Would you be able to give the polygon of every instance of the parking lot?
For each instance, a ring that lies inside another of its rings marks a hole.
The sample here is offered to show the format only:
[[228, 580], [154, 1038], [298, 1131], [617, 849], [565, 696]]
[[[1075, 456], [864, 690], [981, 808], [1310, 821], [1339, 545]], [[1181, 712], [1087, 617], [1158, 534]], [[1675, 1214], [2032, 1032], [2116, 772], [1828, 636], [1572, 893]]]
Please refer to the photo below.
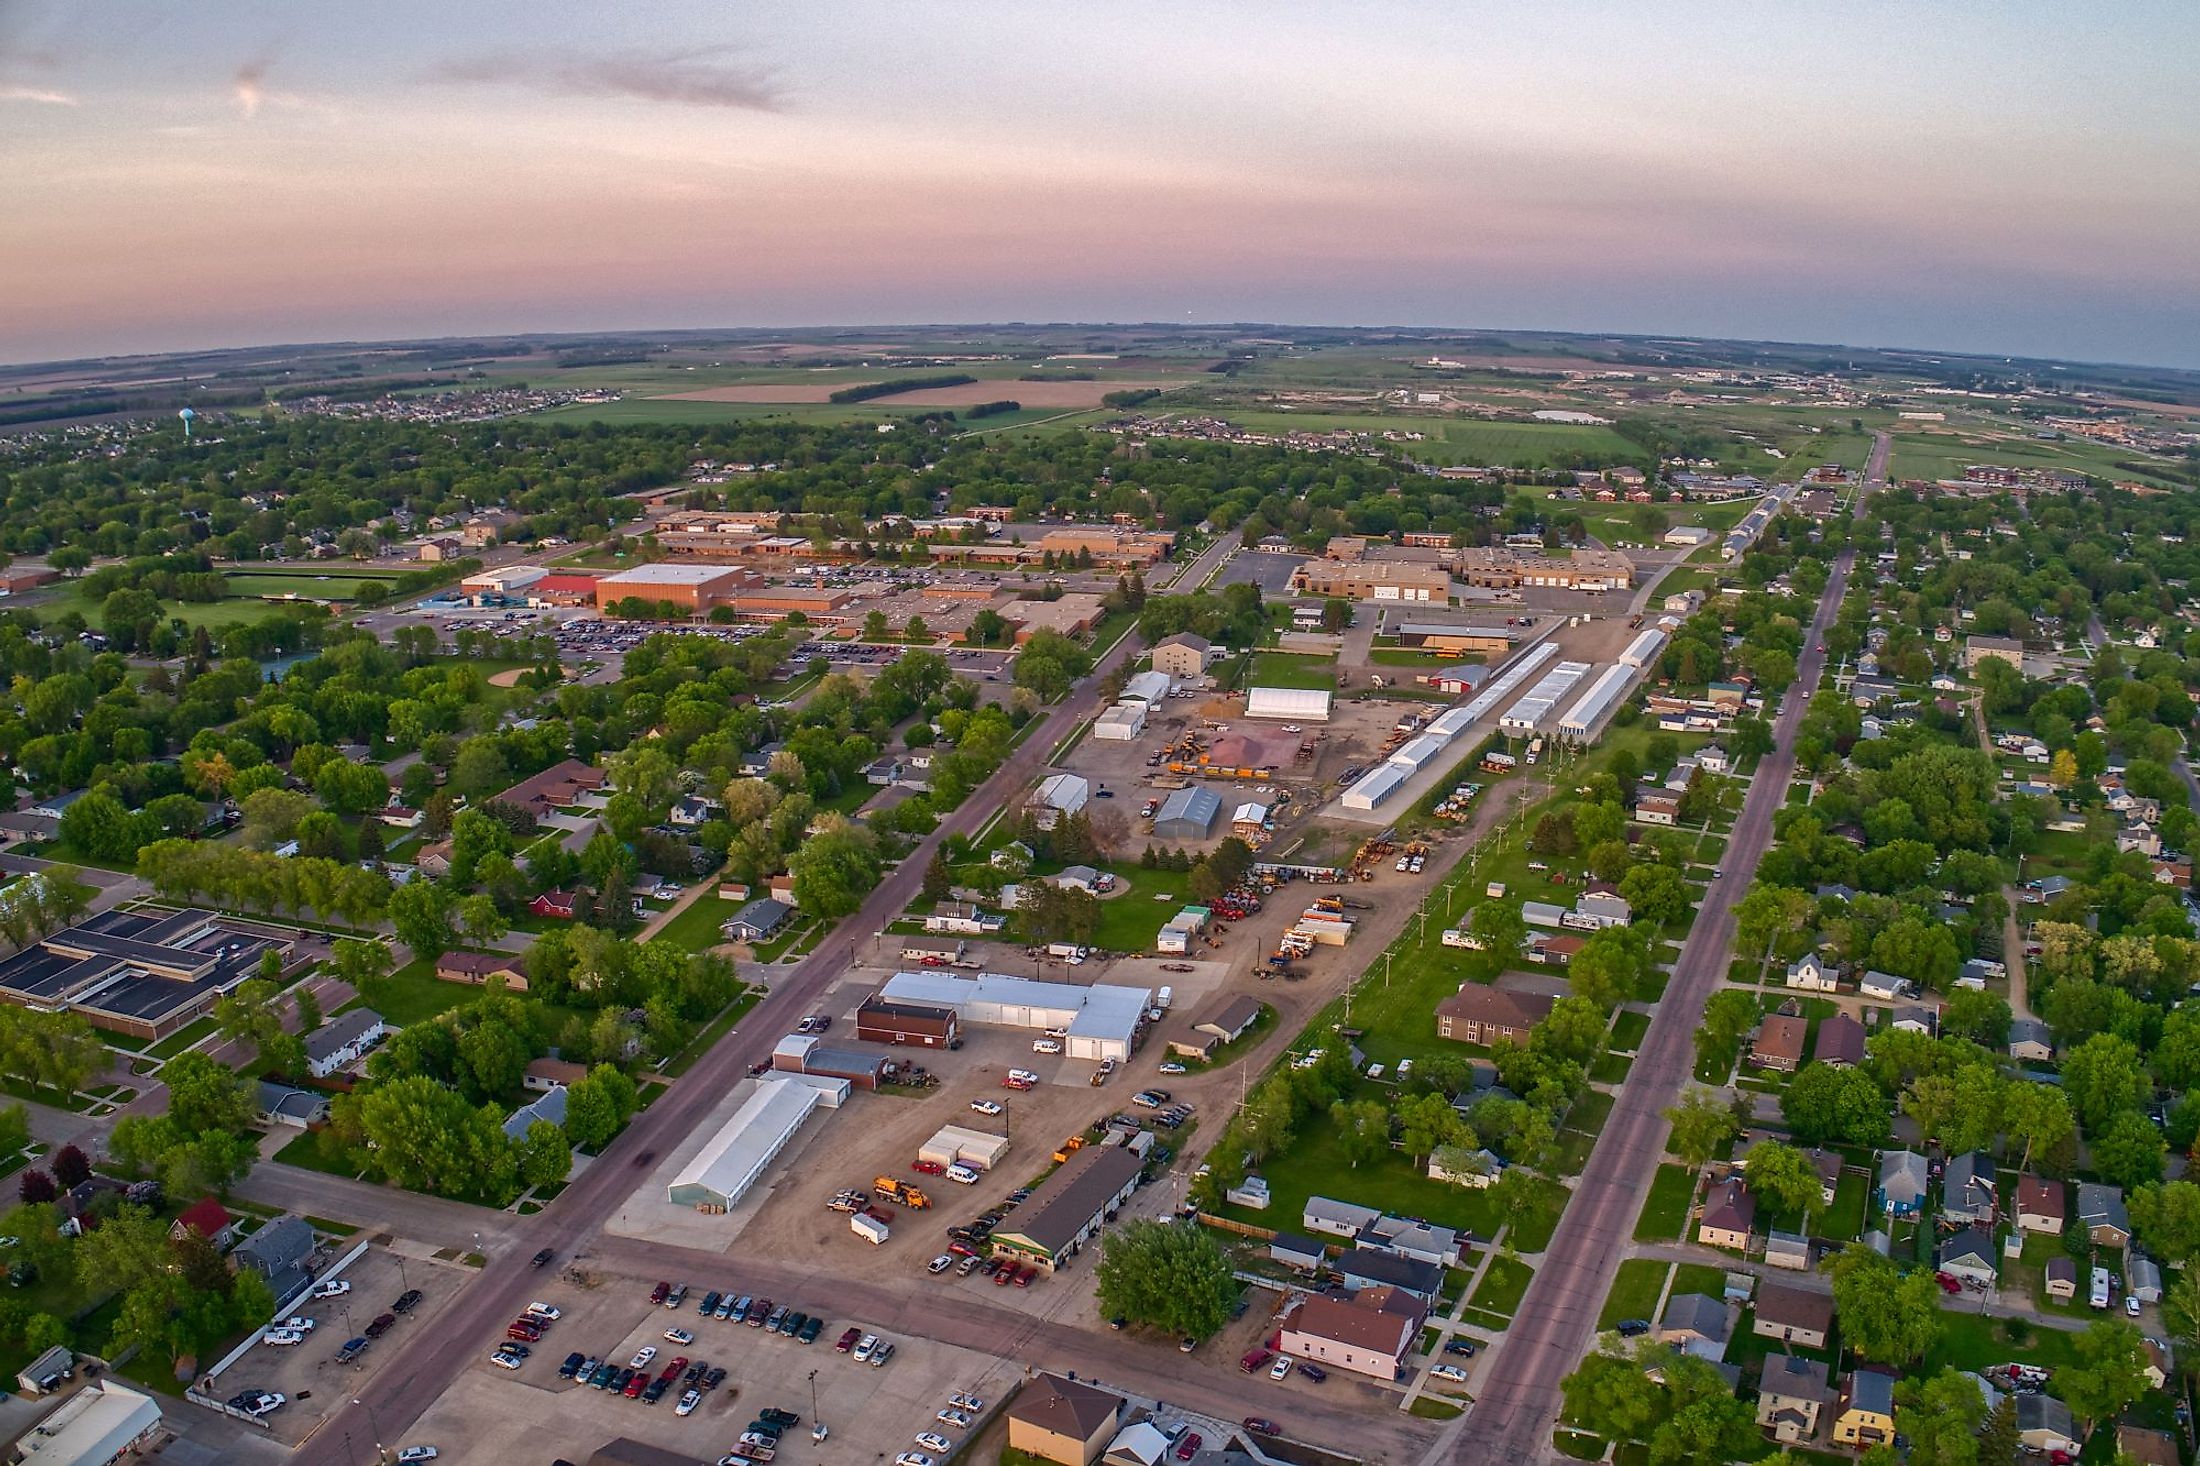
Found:
[[[351, 1398], [361, 1383], [407, 1334], [434, 1328], [438, 1314], [471, 1273], [460, 1264], [399, 1255], [375, 1246], [355, 1260], [341, 1276], [353, 1286], [344, 1296], [307, 1301], [292, 1312], [316, 1321], [302, 1344], [288, 1346], [258, 1345], [210, 1383], [211, 1392], [225, 1400], [252, 1389], [281, 1392], [288, 1400], [270, 1419], [273, 1439], [293, 1447], [312, 1434], [330, 1408]], [[364, 1335], [376, 1319], [386, 1314], [392, 1319], [386, 1330], [352, 1360], [340, 1363], [336, 1357], [347, 1341]], [[420, 1292], [419, 1303], [401, 1315], [392, 1307], [408, 1289]]]
[[[563, 1277], [548, 1277], [537, 1297], [563, 1313], [516, 1371], [497, 1368], [484, 1357], [467, 1367], [402, 1443], [437, 1445], [445, 1461], [489, 1463], [515, 1459], [514, 1442], [542, 1440], [577, 1460], [613, 1437], [625, 1436], [712, 1461], [768, 1406], [800, 1417], [785, 1435], [784, 1453], [802, 1461], [890, 1460], [904, 1450], [919, 1450], [916, 1433], [930, 1430], [956, 1442], [977, 1428], [959, 1429], [935, 1419], [955, 1392], [974, 1392], [990, 1411], [1021, 1368], [1015, 1363], [918, 1338], [890, 1337], [895, 1349], [883, 1367], [860, 1363], [834, 1346], [848, 1328], [879, 1335], [861, 1320], [828, 1319], [812, 1345], [728, 1320], [701, 1318], [696, 1309], [708, 1287], [739, 1287], [739, 1264], [731, 1259], [721, 1280], [689, 1279], [690, 1292], [677, 1311], [648, 1303], [653, 1279], [595, 1275], [586, 1287]], [[646, 1367], [659, 1374], [677, 1357], [728, 1371], [687, 1417], [677, 1414], [680, 1392], [670, 1389], [656, 1406], [560, 1378], [561, 1363], [574, 1351], [625, 1366], [645, 1347], [658, 1351]], [[662, 1336], [673, 1327], [694, 1334], [693, 1344], [675, 1344]], [[814, 1443], [810, 1432], [819, 1417], [828, 1425], [828, 1444]], [[800, 1309], [799, 1297], [776, 1300]]]

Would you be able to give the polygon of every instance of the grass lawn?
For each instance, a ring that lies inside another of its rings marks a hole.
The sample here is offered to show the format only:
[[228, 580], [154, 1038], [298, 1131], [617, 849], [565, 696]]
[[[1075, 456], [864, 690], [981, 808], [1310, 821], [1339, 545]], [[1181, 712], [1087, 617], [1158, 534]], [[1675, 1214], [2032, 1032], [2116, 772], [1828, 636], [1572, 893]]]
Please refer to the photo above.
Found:
[[333, 1175], [356, 1179], [361, 1173], [338, 1146], [328, 1141], [328, 1131], [306, 1131], [282, 1147], [274, 1158], [280, 1162]]
[[1622, 1261], [1599, 1318], [1599, 1330], [1608, 1329], [1627, 1319], [1651, 1319], [1670, 1264], [1654, 1260], [1637, 1258]]
[[1456, 1418], [1464, 1413], [1464, 1405], [1429, 1395], [1423, 1394], [1415, 1399], [1409, 1408], [1409, 1413], [1419, 1418], [1435, 1420], [1447, 1420]]
[[1484, 1275], [1471, 1300], [1473, 1306], [1491, 1312], [1509, 1315], [1515, 1313], [1533, 1277], [1533, 1269], [1523, 1262], [1501, 1256], [1492, 1258]]
[[1671, 1241], [1678, 1238], [1686, 1224], [1694, 1185], [1694, 1175], [1685, 1167], [1672, 1163], [1661, 1163], [1639, 1216], [1634, 1235], [1637, 1241]]
[[702, 1029], [680, 1053], [667, 1062], [663, 1072], [672, 1078], [680, 1076], [716, 1044], [761, 997], [755, 987], [744, 987], [729, 1006]]
[[1629, 1010], [1623, 1010], [1617, 1014], [1613, 1024], [1610, 1045], [1613, 1050], [1623, 1053], [1633, 1053], [1645, 1038], [1651, 1021], [1649, 1015]]
[[1255, 657], [1245, 680], [1246, 687], [1256, 686], [1334, 691], [1336, 687], [1336, 665], [1334, 657], [1320, 657], [1283, 652], [1259, 652]]
[[2025, 1329], [2026, 1343], [2016, 1344], [2004, 1331], [2005, 1321], [1977, 1314], [1943, 1311], [1941, 1337], [1927, 1355], [1920, 1375], [1933, 1374], [1944, 1368], [1976, 1371], [1993, 1364], [2012, 1361], [2058, 1367], [2076, 1363], [2076, 1334], [2049, 1327], [2019, 1326]]
[[391, 1024], [400, 1027], [426, 1021], [478, 997], [481, 990], [470, 985], [448, 982], [435, 977], [433, 959], [418, 958], [388, 975], [364, 984], [358, 999], [345, 1007], [364, 1005], [372, 1008]]
[[1676, 1264], [1669, 1297], [1700, 1293], [1716, 1299], [1723, 1297], [1725, 1284], [1726, 1269], [1706, 1264]]
[[146, 1051], [151, 1057], [164, 1060], [184, 1051], [215, 1032], [218, 1026], [212, 1017], [203, 1017], [161, 1040]]
[[1109, 951], [1137, 954], [1153, 952], [1160, 928], [1184, 906], [1193, 903], [1188, 872], [1149, 870], [1133, 865], [1108, 867], [1117, 876], [1117, 889], [1100, 902], [1100, 918], [1093, 945]]
[[1821, 1219], [1819, 1231], [1822, 1236], [1844, 1240], [1855, 1239], [1864, 1231], [1869, 1198], [1869, 1179], [1858, 1172], [1844, 1171], [1838, 1182], [1834, 1202]]
[[659, 930], [654, 939], [669, 941], [691, 952], [701, 952], [724, 942], [721, 926], [747, 903], [726, 900], [707, 892], [693, 901]]
[[1617, 1084], [1625, 1080], [1631, 1068], [1632, 1058], [1628, 1055], [1608, 1053], [1597, 1058], [1591, 1066], [1590, 1077], [1595, 1081]]

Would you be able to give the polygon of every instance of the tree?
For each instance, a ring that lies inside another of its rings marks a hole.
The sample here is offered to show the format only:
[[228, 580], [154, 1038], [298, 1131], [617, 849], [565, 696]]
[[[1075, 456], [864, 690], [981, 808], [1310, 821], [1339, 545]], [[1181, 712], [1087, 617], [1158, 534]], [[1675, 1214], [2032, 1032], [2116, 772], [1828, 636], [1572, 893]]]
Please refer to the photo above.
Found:
[[1985, 1399], [1974, 1380], [1950, 1368], [1928, 1378], [1903, 1380], [1896, 1388], [1897, 1426], [1910, 1439], [1909, 1466], [1977, 1466], [1980, 1431], [1987, 1418]]
[[82, 1184], [91, 1177], [91, 1163], [82, 1150], [74, 1144], [68, 1144], [55, 1153], [52, 1159], [52, 1171], [57, 1184], [64, 1189], [70, 1189]]
[[2140, 1330], [2124, 1319], [2105, 1319], [2094, 1322], [2074, 1342], [2077, 1363], [2058, 1371], [2057, 1378], [2064, 1401], [2085, 1429], [2079, 1434], [2089, 1434], [2092, 1426], [2114, 1416], [2140, 1398], [2149, 1387], [2145, 1371], [2149, 1362]]
[[1903, 1272], [1891, 1261], [1859, 1243], [1850, 1245], [1833, 1263], [1832, 1274], [1837, 1317], [1847, 1345], [1868, 1362], [1902, 1366], [1923, 1357], [1940, 1335], [1939, 1287], [1930, 1271]]
[[19, 1183], [19, 1197], [27, 1207], [53, 1202], [59, 1193], [52, 1176], [42, 1169], [32, 1166], [22, 1173]]
[[2132, 1110], [2117, 1114], [2104, 1128], [2090, 1135], [2089, 1144], [2095, 1169], [2110, 1183], [2129, 1189], [2160, 1181], [2168, 1145], [2161, 1132], [2142, 1111]]
[[2009, 1003], [1998, 995], [1982, 990], [1960, 989], [1950, 994], [1942, 1010], [1940, 1026], [1942, 1032], [1968, 1039], [1988, 1049], [1999, 1050], [2006, 1044], [2013, 1016]]
[[457, 919], [459, 927], [468, 941], [481, 946], [491, 945], [506, 935], [511, 928], [491, 896], [477, 894], [462, 898], [457, 905]]
[[1204, 1339], [1220, 1331], [1230, 1320], [1243, 1290], [1228, 1258], [1207, 1228], [1169, 1225], [1140, 1218], [1105, 1233], [1097, 1276], [1098, 1301], [1103, 1315], [1142, 1322], [1185, 1337]]
[[824, 919], [836, 919], [854, 912], [878, 882], [880, 867], [876, 845], [869, 834], [842, 821], [808, 840], [788, 860], [798, 906]]
[[1706, 1004], [1703, 1022], [1696, 1035], [1698, 1057], [1729, 1062], [1741, 1039], [1758, 1021], [1759, 1011], [1755, 995], [1730, 986], [1713, 993]]
[[1680, 921], [1692, 910], [1696, 896], [1678, 872], [1667, 865], [1636, 865], [1626, 872], [1619, 883], [1619, 892], [1636, 915], [1660, 927]]
[[519, 1171], [522, 1182], [529, 1187], [542, 1188], [554, 1186], [564, 1181], [570, 1172], [572, 1164], [572, 1147], [565, 1134], [557, 1125], [545, 1120], [536, 1120], [529, 1125], [520, 1147]]
[[2178, 1272], [2169, 1286], [2161, 1305], [2165, 1321], [2176, 1339], [2188, 1349], [2200, 1348], [2200, 1269], [2188, 1266]]
[[1663, 1112], [1670, 1128], [1666, 1149], [1681, 1160], [1691, 1171], [1701, 1168], [1726, 1147], [1739, 1132], [1740, 1124], [1732, 1109], [1708, 1089], [1692, 1086], [1681, 1097], [1678, 1105]]
[[[1593, 1352], [1561, 1384], [1565, 1419], [1599, 1436], [1624, 1441], [1645, 1440], [1666, 1419], [1669, 1412], [1664, 1389], [1638, 1359]], [[1659, 1348], [1660, 1360], [1670, 1352]]]
[[1878, 1145], [1890, 1131], [1885, 1094], [1871, 1076], [1860, 1070], [1814, 1062], [1803, 1065], [1780, 1096], [1781, 1113], [1795, 1137], [1808, 1145], [1832, 1144]]
[[2068, 1098], [2060, 1088], [2042, 1084], [2012, 1083], [2006, 1087], [2004, 1097], [2004, 1130], [2010, 1139], [2021, 1142], [2023, 1148], [2019, 1170], [2027, 1169], [2035, 1152], [2051, 1152], [2074, 1133], [2075, 1123]]
[[20, 1101], [0, 1107], [0, 1157], [11, 1156], [28, 1148], [31, 1141], [30, 1121], [27, 1109]]
[[1820, 1179], [1808, 1156], [1796, 1147], [1769, 1141], [1752, 1146], [1744, 1165], [1748, 1189], [1779, 1212], [1814, 1217], [1823, 1210], [1824, 1202]]
[[2137, 1047], [2130, 1040], [2114, 1034], [2103, 1033], [2092, 1036], [2068, 1051], [2063, 1057], [2061, 1069], [2064, 1091], [2069, 1097], [2074, 1112], [2089, 1136], [2097, 1132], [2119, 1113], [2142, 1111], [2151, 1085]]
[[2021, 1438], [2016, 1411], [2016, 1395], [2012, 1392], [2003, 1395], [1995, 1409], [1989, 1415], [1979, 1440], [1977, 1460], [1980, 1466], [2018, 1466], [2021, 1449]]
[[2137, 1235], [2149, 1253], [2170, 1263], [2183, 1264], [2200, 1256], [2200, 1184], [2181, 1179], [2162, 1184], [2142, 1186], [2129, 1196], [2129, 1213]]
[[185, 1135], [208, 1131], [242, 1132], [250, 1127], [255, 1115], [255, 1104], [247, 1080], [200, 1052], [186, 1051], [167, 1061], [160, 1073], [168, 1091], [168, 1116]]
[[588, 1075], [568, 1087], [566, 1132], [575, 1147], [593, 1152], [605, 1145], [638, 1107], [638, 1094], [632, 1080], [613, 1063], [598, 1063]]
[[1348, 1165], [1353, 1168], [1379, 1160], [1388, 1153], [1390, 1146], [1390, 1115], [1379, 1101], [1370, 1100], [1339, 1100], [1331, 1108], [1331, 1116]]
[[399, 887], [391, 893], [388, 903], [388, 916], [399, 939], [406, 943], [416, 957], [424, 957], [432, 961], [455, 945], [455, 934], [452, 927], [453, 905], [450, 893], [434, 881], [416, 880]]
[[493, 1106], [476, 1108], [454, 1091], [423, 1075], [410, 1075], [375, 1085], [352, 1096], [368, 1168], [387, 1182], [436, 1194], [486, 1195], [506, 1200], [517, 1168], [512, 1147], [501, 1132], [501, 1117]]
[[1393, 1111], [1400, 1124], [1400, 1145], [1419, 1165], [1443, 1145], [1473, 1147], [1474, 1138], [1466, 1123], [1447, 1098], [1437, 1093], [1424, 1093], [1403, 1098], [1396, 1102]]
[[300, 1035], [313, 1033], [322, 1025], [324, 1018], [319, 1000], [308, 983], [300, 983], [292, 996]]

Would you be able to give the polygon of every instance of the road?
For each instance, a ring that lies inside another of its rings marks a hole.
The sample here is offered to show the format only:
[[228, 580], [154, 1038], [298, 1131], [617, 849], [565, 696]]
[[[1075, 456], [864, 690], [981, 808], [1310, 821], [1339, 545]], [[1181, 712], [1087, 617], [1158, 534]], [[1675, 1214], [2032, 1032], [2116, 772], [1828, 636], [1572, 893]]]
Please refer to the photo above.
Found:
[[[1477, 1455], [1491, 1463], [1530, 1463], [1552, 1457], [1551, 1433], [1561, 1405], [1560, 1383], [1590, 1346], [1605, 1295], [1632, 1238], [1640, 1205], [1664, 1152], [1664, 1111], [1675, 1102], [1693, 1070], [1694, 1037], [1706, 1000], [1724, 978], [1733, 939], [1732, 906], [1750, 884], [1792, 777], [1797, 730], [1824, 667], [1823, 641], [1842, 600], [1854, 560], [1853, 549], [1839, 555], [1817, 608], [1799, 665], [1776, 719], [1774, 750], [1759, 766], [1723, 856], [1723, 875], [1711, 882], [1652, 1025], [1510, 1330], [1498, 1346], [1476, 1405], [1424, 1459], [1431, 1464], [1456, 1454], [1470, 1425]], [[1889, 439], [1882, 433], [1875, 444], [1857, 505], [1884, 479]]]
[[[353, 1403], [337, 1410], [317, 1436], [399, 1439], [473, 1357], [486, 1348], [528, 1298], [537, 1277], [526, 1262], [535, 1250], [549, 1247], [563, 1259], [590, 1242], [643, 1178], [655, 1158], [702, 1125], [727, 1092], [807, 1013], [827, 985], [845, 972], [858, 942], [882, 930], [916, 897], [930, 856], [949, 835], [971, 835], [1044, 768], [1056, 743], [1100, 708], [1103, 674], [1137, 657], [1143, 644], [1135, 632], [1119, 641], [1067, 700], [1050, 711], [992, 778], [975, 791], [883, 879], [858, 911], [799, 965], [772, 972], [772, 990], [735, 1033], [710, 1051], [580, 1174], [550, 1208], [509, 1228], [501, 1243], [489, 1238], [486, 1267], [447, 1306], [434, 1331], [417, 1334], [378, 1370]], [[1229, 552], [1228, 537], [1221, 537], [1186, 570], [1185, 577], [1202, 575]]]

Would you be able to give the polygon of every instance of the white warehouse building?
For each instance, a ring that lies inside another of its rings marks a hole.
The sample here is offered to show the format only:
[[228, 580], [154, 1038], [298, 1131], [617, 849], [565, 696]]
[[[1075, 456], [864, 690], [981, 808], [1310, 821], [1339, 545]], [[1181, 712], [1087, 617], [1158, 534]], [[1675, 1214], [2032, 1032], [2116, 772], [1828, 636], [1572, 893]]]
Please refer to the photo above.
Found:
[[1638, 669], [1648, 667], [1659, 655], [1667, 639], [1666, 632], [1654, 627], [1641, 631], [1621, 653], [1618, 660], [1623, 665]]
[[1246, 716], [1297, 722], [1327, 722], [1330, 717], [1332, 694], [1327, 690], [1261, 687], [1255, 686], [1248, 691]]
[[1508, 668], [1466, 705], [1462, 711], [1469, 726], [1486, 716], [1522, 683], [1529, 673], [1556, 654], [1558, 649], [1555, 642], [1545, 641], [1531, 646]]
[[1558, 721], [1558, 732], [1567, 738], [1585, 740], [1623, 696], [1637, 668], [1622, 664], [1608, 668]]
[[1149, 709], [1144, 702], [1127, 700], [1118, 703], [1098, 715], [1093, 726], [1093, 738], [1104, 741], [1133, 741], [1143, 734]]
[[1372, 770], [1346, 789], [1340, 797], [1340, 802], [1344, 807], [1359, 810], [1374, 810], [1393, 794], [1408, 779], [1412, 770], [1394, 763], [1387, 762]]
[[1551, 719], [1556, 706], [1591, 669], [1590, 664], [1568, 661], [1558, 664], [1532, 687], [1499, 721], [1500, 728], [1509, 732], [1532, 733], [1541, 731]]
[[756, 1089], [667, 1186], [670, 1204], [725, 1211], [737, 1203], [818, 1107], [838, 1108], [852, 1089], [848, 1080], [775, 1071], [756, 1082]]
[[962, 1023], [1037, 1029], [1060, 1028], [1067, 1032], [1065, 1051], [1069, 1057], [1094, 1061], [1130, 1059], [1132, 1041], [1152, 1002], [1151, 988], [1104, 984], [1086, 985], [1040, 981], [990, 973], [971, 978], [930, 971], [894, 973], [879, 990], [884, 1001], [952, 1008]]
[[1174, 683], [1166, 672], [1150, 670], [1136, 674], [1128, 680], [1122, 695], [1123, 700], [1141, 703], [1151, 707], [1166, 698]]

